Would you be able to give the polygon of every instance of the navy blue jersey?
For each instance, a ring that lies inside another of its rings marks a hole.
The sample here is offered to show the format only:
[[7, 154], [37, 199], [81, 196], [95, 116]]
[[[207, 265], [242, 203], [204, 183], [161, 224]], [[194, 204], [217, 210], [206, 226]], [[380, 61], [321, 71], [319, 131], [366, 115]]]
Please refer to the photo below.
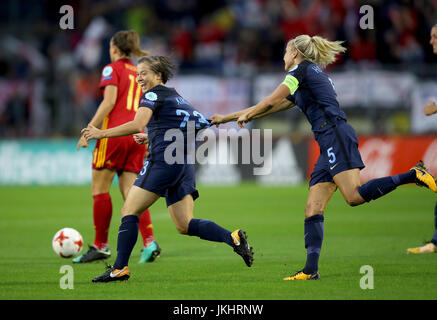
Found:
[[287, 85], [290, 89], [290, 95], [286, 98], [295, 104], [306, 116], [312, 127], [312, 131], [315, 133], [323, 132], [334, 125], [337, 120], [346, 120], [346, 114], [340, 109], [334, 86], [331, 79], [314, 63], [305, 60], [293, 68], [288, 72], [283, 84]]
[[199, 130], [210, 126], [209, 121], [205, 119], [203, 115], [194, 108], [191, 104], [178, 94], [176, 90], [159, 84], [143, 94], [140, 100], [139, 107], [146, 107], [152, 110], [153, 114], [147, 126], [149, 141], [149, 158], [153, 161], [164, 161], [164, 152], [166, 148], [173, 141], [165, 141], [164, 138], [166, 131], [172, 129], [179, 129], [184, 133], [185, 141], [185, 151], [187, 150], [186, 131], [187, 133], [188, 123], [192, 121], [195, 125], [195, 129]]

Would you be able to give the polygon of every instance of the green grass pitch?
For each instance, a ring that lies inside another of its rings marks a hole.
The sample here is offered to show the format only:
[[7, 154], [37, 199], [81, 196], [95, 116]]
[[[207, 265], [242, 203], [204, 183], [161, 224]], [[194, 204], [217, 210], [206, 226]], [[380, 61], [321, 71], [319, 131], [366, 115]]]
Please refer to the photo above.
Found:
[[[237, 187], [199, 187], [201, 197], [195, 202], [195, 217], [209, 219], [232, 231], [238, 227], [246, 230], [255, 251], [254, 265], [250, 268], [226, 244], [209, 242], [177, 233], [162, 199], [150, 209], [156, 238], [162, 248], [161, 257], [155, 262], [143, 265], [137, 264], [140, 254], [141, 243], [140, 237], [130, 259], [131, 279], [124, 283], [92, 284], [91, 279], [105, 271], [104, 262], [82, 265], [72, 264], [71, 259], [63, 259], [55, 255], [51, 246], [52, 237], [61, 227], [71, 227], [80, 231], [86, 243], [93, 243], [92, 200], [89, 187], [0, 187], [0, 299], [146, 299], [150, 300], [221, 299], [245, 299], [279, 300], [302, 299], [437, 299], [437, 255], [406, 255], [406, 248], [422, 244], [423, 240], [431, 238], [434, 230], [434, 208], [436, 197], [431, 191], [413, 186], [401, 187], [382, 199], [354, 208], [347, 206], [338, 190], [332, 199], [325, 213], [325, 235], [320, 262], [321, 281], [281, 281], [285, 277], [303, 267], [305, 260], [303, 232], [304, 210], [307, 193], [307, 186], [270, 188], [244, 184]], [[109, 240], [113, 255], [108, 262], [113, 263], [116, 252], [116, 234], [120, 223], [121, 195], [115, 185], [111, 190], [114, 209]], [[60, 289], [60, 267], [67, 264], [74, 267], [74, 289]], [[368, 264], [374, 269], [374, 289], [360, 289], [360, 267]]]

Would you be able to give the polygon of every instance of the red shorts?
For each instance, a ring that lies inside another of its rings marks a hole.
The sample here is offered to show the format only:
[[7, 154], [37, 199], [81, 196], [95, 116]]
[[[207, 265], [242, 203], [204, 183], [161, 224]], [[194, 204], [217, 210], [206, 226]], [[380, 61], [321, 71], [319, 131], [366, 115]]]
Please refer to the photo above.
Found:
[[144, 157], [146, 156], [146, 145], [140, 145], [135, 142], [132, 136], [126, 136], [124, 137], [108, 138], [97, 140], [96, 146], [93, 152], [92, 168], [97, 170], [106, 168], [116, 170], [117, 172], [124, 171], [128, 171], [138, 173], [140, 172], [143, 166]]

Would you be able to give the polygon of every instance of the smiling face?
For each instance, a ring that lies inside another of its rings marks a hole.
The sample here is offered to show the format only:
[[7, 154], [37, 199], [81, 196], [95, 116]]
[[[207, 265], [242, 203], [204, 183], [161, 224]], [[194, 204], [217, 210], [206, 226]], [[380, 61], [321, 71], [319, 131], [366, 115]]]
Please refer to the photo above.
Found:
[[149, 90], [155, 86], [159, 84], [162, 84], [161, 76], [151, 71], [147, 63], [140, 63], [139, 65], [138, 63], [136, 74], [137, 72], [137, 81], [141, 88], [143, 92], [145, 92]]
[[430, 44], [432, 45], [433, 49], [433, 53], [436, 54], [437, 54], [437, 26], [436, 26], [431, 29], [430, 40]]

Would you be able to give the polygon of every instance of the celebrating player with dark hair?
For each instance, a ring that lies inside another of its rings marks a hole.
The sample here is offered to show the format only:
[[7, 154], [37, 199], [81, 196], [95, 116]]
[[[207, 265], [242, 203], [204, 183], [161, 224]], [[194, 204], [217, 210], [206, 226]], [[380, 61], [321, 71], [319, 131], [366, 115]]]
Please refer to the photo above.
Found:
[[[86, 139], [103, 139], [109, 137], [117, 137], [136, 134], [136, 142], [143, 143], [149, 141], [150, 154], [128, 195], [122, 210], [122, 220], [118, 235], [117, 258], [113, 266], [100, 276], [94, 278], [92, 282], [105, 282], [121, 280], [127, 280], [130, 276], [128, 262], [131, 252], [137, 240], [138, 228], [138, 216], [161, 197], [165, 197], [169, 212], [179, 233], [199, 237], [206, 240], [226, 243], [233, 248], [236, 253], [242, 256], [247, 266], [251, 267], [253, 260], [253, 250], [248, 243], [246, 233], [242, 230], [237, 229], [232, 233], [209, 220], [193, 218], [194, 200], [199, 196], [195, 186], [194, 165], [186, 162], [170, 164], [165, 160], [165, 149], [174, 142], [165, 139], [165, 134], [170, 130], [180, 130], [184, 136], [183, 150], [187, 150], [187, 129], [189, 123], [194, 123], [197, 129], [209, 127], [210, 123], [188, 102], [179, 95], [175, 90], [164, 85], [173, 74], [174, 66], [165, 56], [148, 56], [139, 59], [137, 69], [137, 80], [144, 93], [139, 102], [139, 108], [133, 120], [113, 128], [105, 130], [100, 130], [91, 125], [81, 131]], [[144, 134], [139, 134], [147, 124], [148, 137]], [[184, 158], [189, 154], [185, 153]]]
[[[137, 175], [141, 170], [144, 159], [148, 151], [144, 145], [138, 145], [132, 137], [120, 137], [99, 140], [93, 152], [92, 169], [92, 175], [93, 217], [95, 229], [95, 238], [94, 243], [85, 254], [72, 260], [76, 263], [85, 263], [110, 257], [108, 242], [108, 232], [112, 215], [112, 204], [109, 192], [114, 177], [117, 172], [121, 194], [124, 200]], [[132, 120], [135, 116], [142, 90], [136, 82], [136, 66], [131, 62], [130, 56], [141, 57], [149, 53], [140, 49], [139, 35], [134, 31], [119, 31], [111, 38], [109, 51], [111, 63], [104, 67], [100, 84], [104, 97], [89, 125], [97, 126], [102, 123], [102, 129], [111, 128]], [[143, 240], [143, 249], [139, 263], [152, 262], [159, 255], [161, 250], [155, 240], [149, 211], [145, 210], [141, 216], [139, 226]], [[78, 143], [78, 148], [88, 146], [87, 140], [82, 136]]]
[[405, 173], [371, 180], [360, 186], [360, 171], [364, 166], [358, 148], [358, 140], [354, 129], [347, 123], [345, 114], [339, 107], [334, 86], [331, 80], [320, 68], [334, 62], [337, 54], [346, 50], [339, 41], [332, 42], [318, 36], [301, 35], [288, 42], [284, 57], [285, 69], [287, 73], [284, 81], [267, 97], [263, 99], [256, 105], [242, 111], [227, 115], [214, 115], [211, 119], [212, 124], [218, 124], [230, 121], [237, 121], [240, 126], [255, 118], [296, 106], [304, 113], [311, 125], [314, 136], [320, 147], [320, 155], [316, 163], [309, 182], [309, 193], [305, 210], [304, 236], [307, 253], [307, 259], [305, 267], [299, 272], [283, 280], [306, 280], [319, 279], [318, 263], [324, 235], [324, 212], [328, 202], [338, 187], [348, 205], [355, 206], [376, 199], [394, 190], [399, 185], [410, 183], [416, 183], [437, 192], [436, 182], [434, 178], [420, 162]]

